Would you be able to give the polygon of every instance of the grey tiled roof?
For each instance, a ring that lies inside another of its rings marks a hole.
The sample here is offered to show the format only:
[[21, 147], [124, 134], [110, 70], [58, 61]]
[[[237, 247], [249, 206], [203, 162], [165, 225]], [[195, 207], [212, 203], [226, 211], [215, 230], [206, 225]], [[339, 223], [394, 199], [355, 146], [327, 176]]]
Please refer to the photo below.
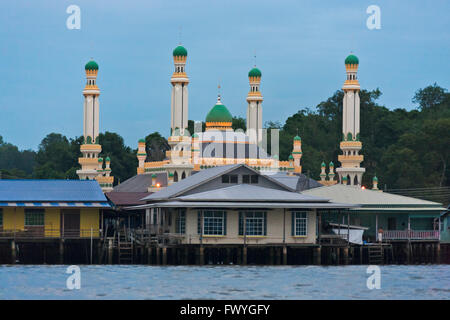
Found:
[[301, 194], [296, 192], [285, 191], [248, 184], [239, 184], [231, 186], [184, 196], [174, 198], [184, 201], [245, 201], [249, 202], [253, 201], [264, 202], [327, 202], [329, 199]]

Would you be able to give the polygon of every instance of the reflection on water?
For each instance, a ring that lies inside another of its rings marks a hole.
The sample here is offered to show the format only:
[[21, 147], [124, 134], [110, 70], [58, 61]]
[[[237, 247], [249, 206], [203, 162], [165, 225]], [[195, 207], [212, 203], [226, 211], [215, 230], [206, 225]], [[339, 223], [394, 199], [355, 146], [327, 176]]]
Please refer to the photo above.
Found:
[[66, 289], [66, 266], [0, 266], [0, 299], [437, 299], [450, 299], [450, 265], [401, 266], [381, 266], [381, 290], [369, 290], [366, 285], [367, 277], [366, 266], [334, 266], [330, 267], [308, 266], [175, 266], [160, 267], [155, 266], [81, 266], [81, 290], [71, 290]]

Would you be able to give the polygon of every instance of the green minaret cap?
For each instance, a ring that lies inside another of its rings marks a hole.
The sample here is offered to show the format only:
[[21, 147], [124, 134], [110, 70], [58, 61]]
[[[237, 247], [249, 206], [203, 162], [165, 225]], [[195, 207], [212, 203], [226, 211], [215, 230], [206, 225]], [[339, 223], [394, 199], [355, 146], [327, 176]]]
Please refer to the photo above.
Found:
[[99, 68], [98, 64], [93, 60], [90, 60], [85, 66], [85, 70], [98, 70]]
[[152, 178], [156, 178], [158, 176], [156, 174], [152, 174]]
[[105, 161], [108, 162], [110, 162], [110, 157], [108, 157], [110, 156], [106, 157]]
[[248, 74], [248, 77], [261, 77], [262, 75], [261, 71], [257, 68], [256, 67], [252, 69], [251, 69]]
[[175, 174], [171, 172], [170, 174], [169, 172], [169, 177], [173, 177], [174, 175]]
[[138, 142], [141, 143], [145, 143], [145, 139], [139, 139]]
[[331, 161], [329, 164], [330, 167], [334, 167], [334, 163]]
[[297, 141], [301, 141], [301, 137], [297, 135], [297, 136], [294, 137], [294, 140]]
[[173, 51], [173, 56], [187, 56], [187, 50], [182, 46], [180, 45], [176, 47]]
[[322, 162], [321, 165], [321, 167], [326, 167], [326, 166], [325, 162]]
[[98, 158], [98, 162], [101, 163], [99, 162], [103, 162], [103, 158]]
[[288, 156], [290, 157], [287, 159], [292, 160], [294, 159], [294, 158], [292, 154]]
[[374, 182], [378, 182], [378, 178], [375, 176], [374, 175], [373, 180]]
[[345, 63], [346, 65], [349, 64], [354, 64], [358, 65], [359, 64], [359, 60], [355, 55], [351, 54], [345, 59]]

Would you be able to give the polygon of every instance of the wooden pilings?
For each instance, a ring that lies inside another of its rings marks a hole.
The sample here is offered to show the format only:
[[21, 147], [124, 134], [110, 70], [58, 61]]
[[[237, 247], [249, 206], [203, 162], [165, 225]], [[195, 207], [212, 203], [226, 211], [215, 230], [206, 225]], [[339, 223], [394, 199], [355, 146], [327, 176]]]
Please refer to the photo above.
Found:
[[15, 264], [16, 262], [16, 244], [15, 240], [12, 240], [11, 243], [11, 264]]

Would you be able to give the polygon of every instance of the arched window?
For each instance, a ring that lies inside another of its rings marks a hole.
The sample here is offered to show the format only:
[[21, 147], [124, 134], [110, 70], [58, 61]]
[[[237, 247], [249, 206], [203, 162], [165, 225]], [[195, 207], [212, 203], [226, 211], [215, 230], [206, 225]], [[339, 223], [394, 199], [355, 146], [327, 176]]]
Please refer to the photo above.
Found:
[[181, 178], [182, 180], [186, 178], [186, 175], [184, 171], [183, 172]]
[[174, 173], [173, 181], [175, 182], [178, 182], [178, 174], [176, 170]]

